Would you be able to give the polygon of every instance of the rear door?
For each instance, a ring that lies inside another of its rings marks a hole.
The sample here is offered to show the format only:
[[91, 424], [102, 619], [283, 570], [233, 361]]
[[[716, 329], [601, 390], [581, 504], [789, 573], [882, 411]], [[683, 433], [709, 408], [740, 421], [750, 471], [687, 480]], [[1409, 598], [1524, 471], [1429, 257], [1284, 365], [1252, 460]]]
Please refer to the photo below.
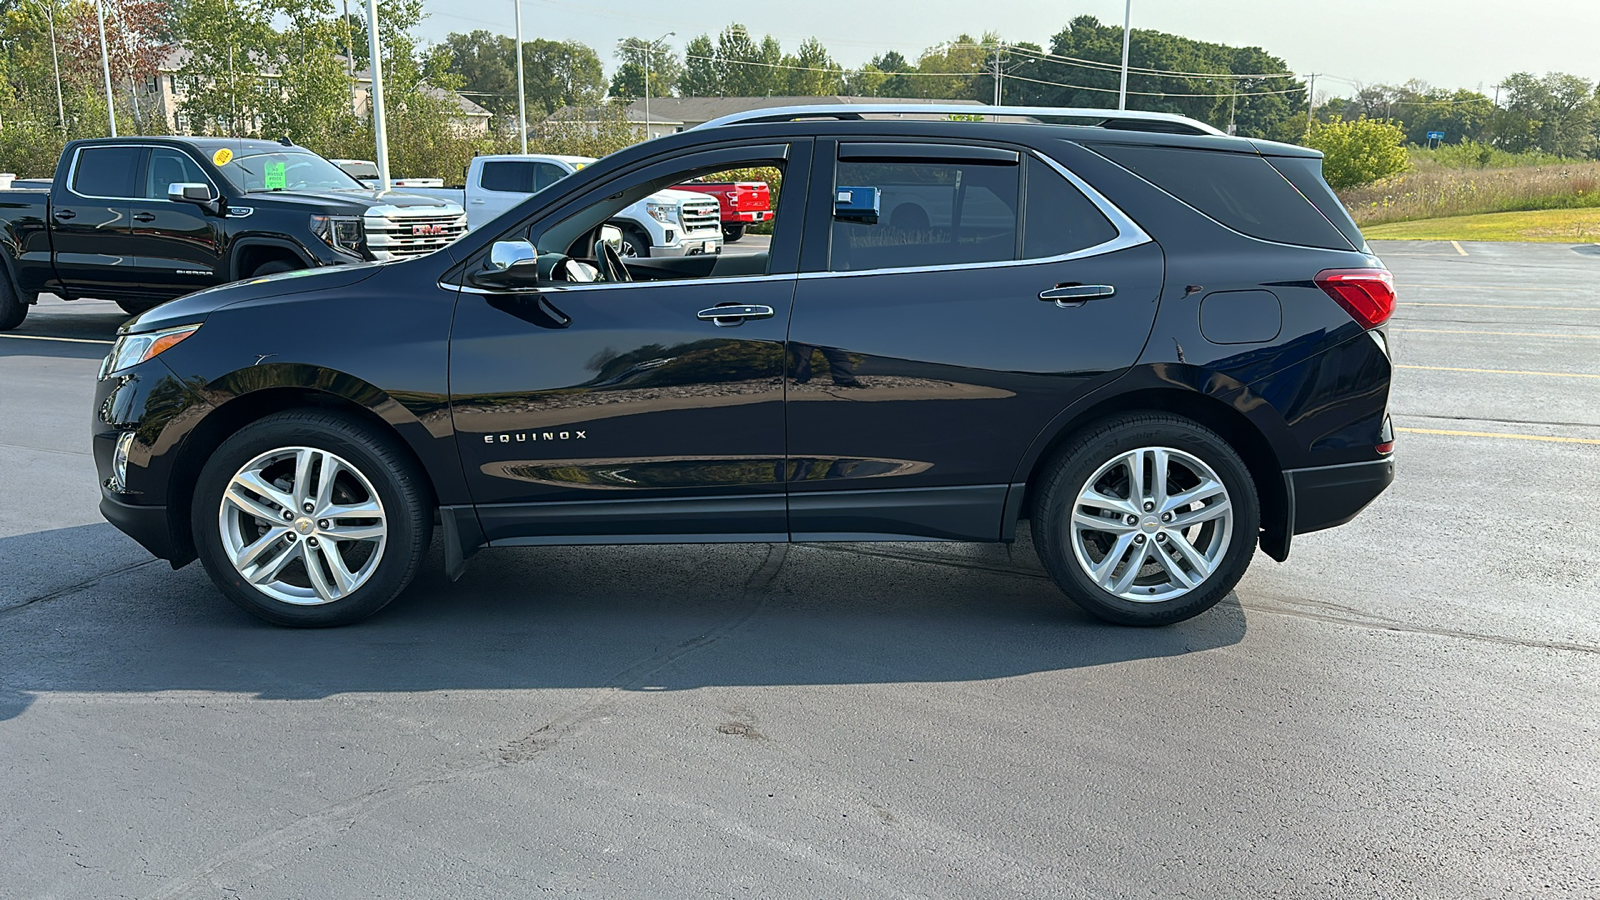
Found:
[[213, 198], [221, 194], [195, 160], [178, 147], [151, 147], [141, 182], [140, 198], [132, 202], [132, 245], [143, 273], [145, 291], [159, 298], [176, 297], [229, 279], [223, 254], [223, 222], [194, 203], [167, 200], [169, 185], [176, 183], [203, 183], [210, 186]]
[[[951, 144], [819, 142], [807, 218], [805, 249], [789, 336], [786, 405], [790, 525], [794, 540], [915, 537], [993, 540], [1002, 535], [1002, 516], [1020, 458], [1041, 430], [1074, 399], [1116, 377], [1136, 360], [1151, 330], [1163, 276], [1162, 253], [1142, 230], [1060, 165], [1021, 148]], [[865, 195], [847, 188], [876, 188], [880, 206], [877, 222], [842, 221], [834, 216], [835, 197]], [[1058, 303], [1044, 295], [1073, 285], [1084, 298]]]
[[566, 169], [548, 162], [530, 160], [500, 159], [481, 162], [477, 185], [469, 186], [468, 195], [469, 228], [476, 228], [516, 206], [532, 194], [554, 183], [569, 174]]
[[52, 192], [51, 229], [57, 272], [67, 290], [75, 297], [127, 296], [140, 294], [142, 277], [131, 241], [131, 207], [138, 192], [138, 180], [148, 148], [141, 146], [90, 146], [78, 147]]

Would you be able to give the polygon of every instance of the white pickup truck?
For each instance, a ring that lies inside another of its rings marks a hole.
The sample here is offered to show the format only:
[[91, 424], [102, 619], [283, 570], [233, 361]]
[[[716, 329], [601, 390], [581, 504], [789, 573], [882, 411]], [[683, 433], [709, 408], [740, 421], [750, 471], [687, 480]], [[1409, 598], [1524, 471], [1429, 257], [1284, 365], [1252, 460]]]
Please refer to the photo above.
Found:
[[[720, 203], [716, 197], [701, 193], [668, 189], [660, 191], [622, 210], [611, 220], [623, 233], [622, 255], [643, 257], [720, 254], [723, 243]], [[451, 200], [462, 204], [468, 212], [468, 230], [476, 229], [522, 202], [528, 197], [596, 160], [587, 157], [552, 155], [486, 155], [473, 158], [467, 170], [465, 188], [406, 187], [405, 192]]]

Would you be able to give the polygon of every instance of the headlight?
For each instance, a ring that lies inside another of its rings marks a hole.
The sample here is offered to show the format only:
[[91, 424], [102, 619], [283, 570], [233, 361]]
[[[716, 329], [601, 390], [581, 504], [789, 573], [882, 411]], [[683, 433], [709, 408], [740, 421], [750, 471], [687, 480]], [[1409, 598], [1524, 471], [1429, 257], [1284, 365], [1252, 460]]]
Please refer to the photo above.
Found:
[[363, 220], [357, 217], [312, 215], [310, 221], [311, 231], [331, 247], [358, 257], [362, 256], [362, 247], [364, 236]]
[[136, 432], [128, 431], [120, 434], [116, 442], [113, 459], [113, 488], [119, 492], [125, 492], [128, 457]]
[[652, 218], [664, 224], [675, 225], [679, 222], [678, 206], [676, 204], [651, 202], [646, 204], [646, 211]]
[[119, 336], [103, 364], [100, 377], [102, 378], [152, 359], [179, 343], [196, 332], [201, 325], [196, 324], [170, 328], [152, 332]]

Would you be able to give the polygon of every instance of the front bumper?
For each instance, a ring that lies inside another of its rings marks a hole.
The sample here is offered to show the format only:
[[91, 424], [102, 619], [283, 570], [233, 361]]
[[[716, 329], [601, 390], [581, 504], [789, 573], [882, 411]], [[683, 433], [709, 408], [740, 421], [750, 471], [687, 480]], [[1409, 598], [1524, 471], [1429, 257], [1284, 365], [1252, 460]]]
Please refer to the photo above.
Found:
[[1302, 534], [1346, 524], [1388, 487], [1394, 480], [1394, 459], [1389, 457], [1381, 460], [1340, 465], [1289, 470], [1284, 473], [1293, 525], [1292, 534]]
[[166, 506], [147, 506], [130, 504], [122, 501], [117, 494], [102, 486], [99, 508], [104, 518], [119, 530], [131, 537], [156, 557], [176, 563], [181, 555], [173, 543]]
[[723, 242], [720, 228], [714, 233], [709, 232], [681, 235], [671, 244], [652, 246], [649, 250], [650, 256], [673, 257], [705, 254], [714, 255], [721, 253]]

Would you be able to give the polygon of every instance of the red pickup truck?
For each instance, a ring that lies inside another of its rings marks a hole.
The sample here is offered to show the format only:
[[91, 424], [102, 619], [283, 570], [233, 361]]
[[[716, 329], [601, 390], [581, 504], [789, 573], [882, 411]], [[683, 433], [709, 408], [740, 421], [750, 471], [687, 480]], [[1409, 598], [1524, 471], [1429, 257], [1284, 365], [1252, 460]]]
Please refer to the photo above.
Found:
[[721, 226], [726, 244], [742, 239], [747, 226], [771, 221], [773, 214], [770, 207], [770, 187], [764, 182], [694, 182], [672, 186], [677, 190], [686, 190], [709, 194], [718, 197], [721, 211]]

